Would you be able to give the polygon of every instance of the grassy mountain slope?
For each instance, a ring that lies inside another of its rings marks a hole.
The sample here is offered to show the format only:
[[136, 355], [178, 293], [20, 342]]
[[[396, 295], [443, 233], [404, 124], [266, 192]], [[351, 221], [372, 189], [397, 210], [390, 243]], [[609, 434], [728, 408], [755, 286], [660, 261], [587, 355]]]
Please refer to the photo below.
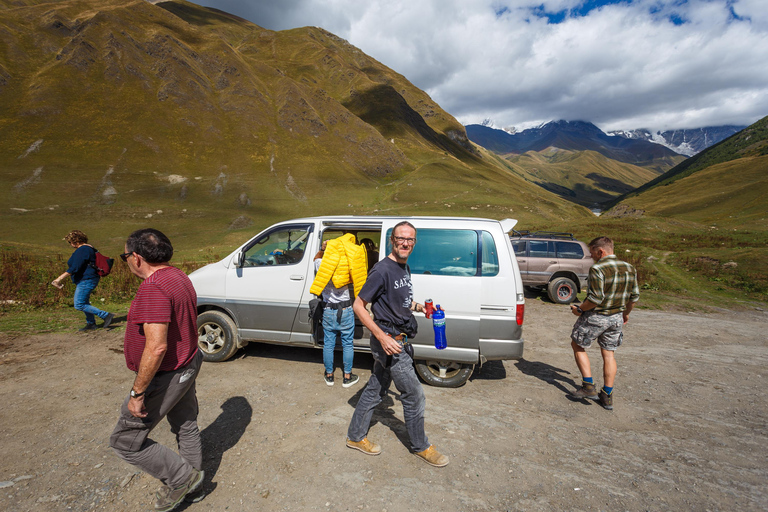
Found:
[[529, 151], [522, 155], [509, 156], [505, 159], [515, 166], [523, 170], [532, 182], [567, 199], [589, 207], [632, 190], [657, 176], [656, 172], [645, 168], [613, 160], [593, 151], [568, 151], [552, 147], [540, 152]]
[[233, 246], [256, 229], [278, 220], [302, 215], [388, 212], [399, 214], [464, 214], [553, 220], [590, 215], [586, 211], [532, 185], [485, 156], [468, 141], [463, 126], [407, 80], [334, 35], [316, 27], [273, 32], [226, 13], [182, 1], [151, 4], [142, 0], [69, 0], [52, 2], [0, 1], [0, 181], [6, 185], [0, 192], [0, 240], [55, 246], [66, 231], [77, 227], [89, 233], [99, 245], [118, 247], [130, 230], [150, 224], [170, 231], [183, 247]]
[[714, 165], [663, 186], [657, 186], [637, 196], [625, 200], [621, 204], [633, 209], [642, 209], [649, 215], [676, 218], [708, 225], [734, 228], [768, 230], [768, 156], [747, 157]]
[[612, 207], [624, 200], [642, 193], [655, 187], [667, 185], [714, 165], [746, 157], [768, 155], [768, 115], [752, 125], [679, 164], [660, 176], [631, 192], [606, 203], [606, 207]]

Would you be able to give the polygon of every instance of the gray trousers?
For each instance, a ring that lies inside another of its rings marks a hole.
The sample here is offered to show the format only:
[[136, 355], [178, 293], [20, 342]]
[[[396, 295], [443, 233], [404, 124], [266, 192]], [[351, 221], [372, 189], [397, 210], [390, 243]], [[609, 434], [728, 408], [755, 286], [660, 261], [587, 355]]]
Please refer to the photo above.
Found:
[[374, 409], [381, 401], [393, 380], [399, 393], [403, 408], [405, 425], [410, 439], [412, 452], [420, 452], [426, 450], [430, 445], [424, 427], [425, 399], [422, 387], [415, 372], [412, 359], [404, 350], [398, 354], [391, 355], [391, 363], [376, 337], [371, 336], [371, 351], [374, 358], [374, 366], [372, 374], [359, 400], [348, 429], [348, 437], [351, 441], [358, 442], [365, 438], [369, 429]]
[[[172, 487], [181, 485], [194, 468], [200, 471], [202, 464], [202, 446], [200, 433], [197, 425], [198, 405], [196, 396], [195, 383], [203, 358], [200, 350], [187, 366], [174, 371], [160, 372], [154, 377], [146, 391], [144, 402], [147, 414], [146, 418], [137, 418], [131, 415], [127, 406], [130, 396], [122, 404], [120, 416], [110, 439], [110, 445], [119, 457]], [[149, 433], [166, 417], [177, 440], [179, 453], [159, 444], [148, 438]]]

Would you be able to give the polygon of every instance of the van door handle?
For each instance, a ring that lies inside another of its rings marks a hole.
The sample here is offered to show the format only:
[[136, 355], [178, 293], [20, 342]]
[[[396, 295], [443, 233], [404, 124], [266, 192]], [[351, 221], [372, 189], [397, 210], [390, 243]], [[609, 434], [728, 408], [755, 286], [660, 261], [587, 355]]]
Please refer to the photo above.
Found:
[[290, 279], [296, 281], [300, 281], [304, 279], [304, 276], [302, 275], [292, 275], [291, 274]]

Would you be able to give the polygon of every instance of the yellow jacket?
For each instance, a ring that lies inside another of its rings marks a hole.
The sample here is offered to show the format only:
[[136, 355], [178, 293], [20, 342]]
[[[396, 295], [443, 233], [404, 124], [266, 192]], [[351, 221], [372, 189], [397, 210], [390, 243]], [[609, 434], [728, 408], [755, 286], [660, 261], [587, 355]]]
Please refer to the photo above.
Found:
[[334, 287], [341, 288], [353, 282], [354, 295], [357, 296], [367, 278], [367, 252], [363, 246], [355, 244], [355, 236], [349, 233], [328, 241], [320, 266], [310, 289], [310, 293], [320, 296], [327, 283], [332, 280]]

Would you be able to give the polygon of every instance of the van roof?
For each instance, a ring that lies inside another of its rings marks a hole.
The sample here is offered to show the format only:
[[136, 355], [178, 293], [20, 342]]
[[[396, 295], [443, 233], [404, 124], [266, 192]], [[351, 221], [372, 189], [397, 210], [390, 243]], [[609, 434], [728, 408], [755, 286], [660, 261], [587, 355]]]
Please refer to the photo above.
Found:
[[406, 216], [384, 215], [380, 216], [372, 215], [338, 215], [334, 216], [319, 216], [291, 219], [279, 223], [313, 222], [317, 221], [326, 222], [339, 222], [352, 221], [365, 223], [366, 222], [400, 219], [398, 220], [421, 220], [444, 221], [475, 222], [485, 222], [500, 223], [505, 233], [511, 231], [517, 223], [517, 219], [505, 219], [499, 220], [486, 218], [472, 217], [442, 216]]

